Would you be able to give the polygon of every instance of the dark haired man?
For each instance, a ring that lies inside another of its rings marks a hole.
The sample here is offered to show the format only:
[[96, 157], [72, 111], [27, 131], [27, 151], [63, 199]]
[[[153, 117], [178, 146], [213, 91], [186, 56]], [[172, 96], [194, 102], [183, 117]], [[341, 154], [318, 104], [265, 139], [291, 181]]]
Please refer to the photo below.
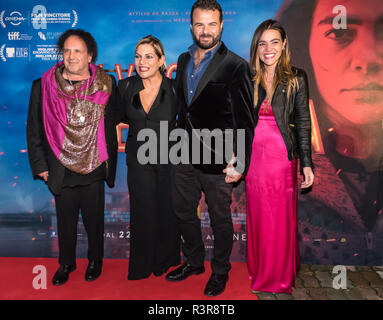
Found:
[[70, 29], [62, 34], [58, 42], [59, 51], [63, 53], [63, 61], [56, 64], [33, 83], [30, 98], [27, 125], [27, 137], [29, 161], [34, 177], [45, 181], [55, 198], [59, 246], [59, 267], [52, 280], [53, 285], [61, 285], [67, 281], [70, 273], [76, 269], [76, 245], [78, 216], [80, 210], [88, 238], [88, 256], [89, 262], [85, 277], [86, 281], [93, 281], [101, 274], [104, 245], [103, 237], [104, 229], [104, 180], [113, 188], [115, 178], [117, 155], [117, 140], [115, 127], [114, 112], [117, 98], [115, 79], [94, 64], [97, 56], [97, 44], [90, 34], [82, 30]]
[[[204, 292], [206, 296], [215, 296], [224, 292], [231, 266], [229, 261], [233, 242], [233, 227], [230, 208], [233, 184], [246, 174], [249, 163], [254, 126], [253, 121], [253, 91], [251, 70], [247, 62], [227, 49], [221, 39], [223, 23], [221, 7], [215, 0], [200, 0], [194, 3], [191, 13], [191, 31], [194, 42], [187, 52], [182, 54], [178, 59], [176, 80], [177, 94], [181, 102], [179, 118], [179, 128], [185, 128], [191, 138], [196, 130], [219, 130], [234, 129], [234, 152], [237, 144], [242, 144], [243, 154], [234, 154], [231, 160], [226, 159], [224, 163], [215, 160], [220, 158], [215, 148], [210, 148], [212, 163], [205, 164], [200, 153], [199, 161], [195, 162], [196, 156], [195, 148], [190, 149], [191, 164], [179, 164], [174, 167], [174, 179], [173, 202], [175, 211], [184, 241], [183, 251], [186, 261], [182, 266], [167, 274], [166, 279], [170, 281], [181, 281], [194, 274], [204, 273], [204, 263], [205, 251], [201, 233], [201, 223], [197, 215], [197, 207], [203, 190], [205, 195], [214, 236], [214, 251], [211, 263], [212, 273]], [[243, 130], [245, 139], [241, 142], [235, 139], [238, 128]], [[199, 140], [200, 147], [206, 152], [203, 141]], [[237, 171], [233, 169], [237, 161]]]
[[60, 53], [63, 53], [64, 47], [64, 45], [67, 39], [73, 36], [80, 38], [85, 44], [86, 48], [87, 48], [87, 52], [91, 57], [91, 62], [94, 63], [96, 62], [98, 55], [98, 49], [96, 41], [90, 33], [85, 31], [81, 29], [69, 29], [62, 33], [57, 42], [57, 48]]

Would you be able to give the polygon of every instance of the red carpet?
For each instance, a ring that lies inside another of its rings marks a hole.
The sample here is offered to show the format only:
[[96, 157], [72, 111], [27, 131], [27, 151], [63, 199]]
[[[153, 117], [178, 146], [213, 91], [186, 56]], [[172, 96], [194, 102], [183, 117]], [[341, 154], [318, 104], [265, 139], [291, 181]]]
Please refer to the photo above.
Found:
[[[203, 291], [211, 272], [210, 263], [205, 263], [206, 271], [203, 275], [194, 275], [181, 282], [172, 283], [165, 280], [164, 276], [159, 277], [152, 276], [148, 279], [132, 281], [127, 281], [128, 260], [104, 259], [103, 273], [95, 282], [85, 282], [84, 277], [88, 259], [77, 259], [77, 269], [71, 273], [68, 282], [62, 286], [56, 287], [51, 284], [51, 280], [58, 267], [58, 260], [54, 258], [0, 258], [0, 300], [86, 300], [90, 299], [109, 300], [257, 300], [256, 295], [250, 292], [250, 284], [245, 263], [233, 263], [226, 289], [224, 293], [214, 298], [210, 298], [203, 295]], [[34, 278], [40, 274], [33, 274], [33, 268], [38, 265], [45, 266], [47, 273], [47, 289], [34, 290], [33, 283]]]

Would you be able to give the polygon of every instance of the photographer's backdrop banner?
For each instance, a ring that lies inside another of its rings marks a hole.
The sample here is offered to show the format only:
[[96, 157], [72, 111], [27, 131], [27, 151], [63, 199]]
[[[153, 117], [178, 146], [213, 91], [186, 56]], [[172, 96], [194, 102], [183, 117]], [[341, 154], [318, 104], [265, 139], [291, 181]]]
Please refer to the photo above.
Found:
[[[256, 27], [263, 21], [270, 18], [278, 19], [286, 29], [292, 55], [292, 64], [305, 70], [309, 75], [313, 152], [316, 180], [311, 192], [299, 195], [299, 242], [302, 263], [358, 265], [382, 265], [383, 239], [382, 201], [383, 195], [383, 7], [380, 0], [221, 0], [224, 23], [222, 39], [227, 47], [248, 61], [251, 40]], [[184, 0], [148, 1], [129, 0], [111, 1], [91, 0], [73, 1], [0, 0], [0, 257], [58, 257], [57, 225], [53, 197], [44, 182], [33, 179], [28, 161], [26, 138], [26, 122], [31, 84], [58, 61], [56, 42], [62, 32], [70, 28], [81, 28], [91, 33], [97, 42], [99, 53], [97, 64], [101, 64], [117, 79], [122, 76], [115, 71], [121, 66], [124, 78], [133, 71], [135, 45], [139, 39], [150, 34], [160, 39], [164, 45], [169, 77], [175, 77], [177, 57], [192, 44], [190, 29], [190, 13], [193, 2]], [[125, 259], [129, 257], [130, 215], [124, 143], [128, 130], [127, 126], [121, 125], [117, 128], [120, 138], [116, 186], [112, 189], [106, 188], [105, 227], [105, 258]], [[234, 244], [231, 261], [246, 261], [246, 210], [245, 187], [243, 181], [233, 190], [232, 215], [234, 226]], [[208, 261], [212, 257], [213, 240], [207, 208], [203, 195], [196, 215], [200, 215]], [[85, 258], [87, 254], [86, 231], [79, 220], [77, 256]]]

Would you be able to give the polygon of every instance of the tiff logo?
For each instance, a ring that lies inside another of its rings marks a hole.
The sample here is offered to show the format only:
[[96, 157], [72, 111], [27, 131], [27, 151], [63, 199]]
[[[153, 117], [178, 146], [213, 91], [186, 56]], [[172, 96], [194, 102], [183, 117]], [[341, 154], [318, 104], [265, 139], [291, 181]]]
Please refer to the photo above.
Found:
[[20, 40], [20, 32], [8, 32], [8, 40]]

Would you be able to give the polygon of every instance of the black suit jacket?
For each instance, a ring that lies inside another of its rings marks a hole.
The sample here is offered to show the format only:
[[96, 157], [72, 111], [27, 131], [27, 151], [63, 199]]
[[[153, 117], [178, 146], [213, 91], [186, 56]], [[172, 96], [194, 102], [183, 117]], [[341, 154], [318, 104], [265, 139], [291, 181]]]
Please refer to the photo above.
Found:
[[[34, 178], [39, 179], [38, 174], [48, 170], [49, 174], [47, 184], [51, 192], [56, 195], [60, 195], [65, 175], [65, 168], [58, 160], [52, 151], [46, 137], [43, 123], [42, 106], [41, 79], [38, 79], [33, 82], [30, 97], [27, 124], [27, 141], [29, 161]], [[113, 187], [116, 173], [117, 157], [117, 139], [115, 114], [115, 108], [118, 102], [117, 101], [118, 94], [115, 80], [112, 75], [112, 93], [106, 106], [104, 112], [105, 137], [107, 146], [107, 150], [109, 158], [107, 161], [105, 179], [109, 187]]]
[[[242, 158], [236, 154], [237, 148], [237, 129], [243, 129], [245, 138], [242, 157], [245, 163], [237, 163], [239, 171], [246, 175], [250, 161], [252, 141], [254, 132], [253, 105], [253, 89], [252, 74], [249, 64], [243, 59], [232, 52], [223, 43], [213, 57], [199, 83], [191, 103], [187, 103], [187, 87], [186, 70], [188, 62], [192, 58], [188, 52], [181, 54], [177, 62], [176, 85], [178, 98], [180, 102], [178, 127], [186, 129], [189, 135], [189, 141], [191, 141], [192, 129], [206, 129], [210, 130], [219, 129], [233, 129], [234, 137], [234, 153], [237, 159]], [[203, 138], [199, 138], [200, 154], [198, 164], [193, 157], [193, 150], [190, 142], [190, 162], [196, 167], [207, 173], [222, 174], [222, 170], [227, 166], [228, 159], [223, 156], [223, 164], [215, 160], [220, 158], [217, 148], [212, 143], [212, 148], [203, 147]], [[208, 164], [203, 164], [203, 152], [208, 152], [208, 148], [211, 155], [212, 162]], [[224, 135], [225, 139], [233, 140], [228, 136]]]

